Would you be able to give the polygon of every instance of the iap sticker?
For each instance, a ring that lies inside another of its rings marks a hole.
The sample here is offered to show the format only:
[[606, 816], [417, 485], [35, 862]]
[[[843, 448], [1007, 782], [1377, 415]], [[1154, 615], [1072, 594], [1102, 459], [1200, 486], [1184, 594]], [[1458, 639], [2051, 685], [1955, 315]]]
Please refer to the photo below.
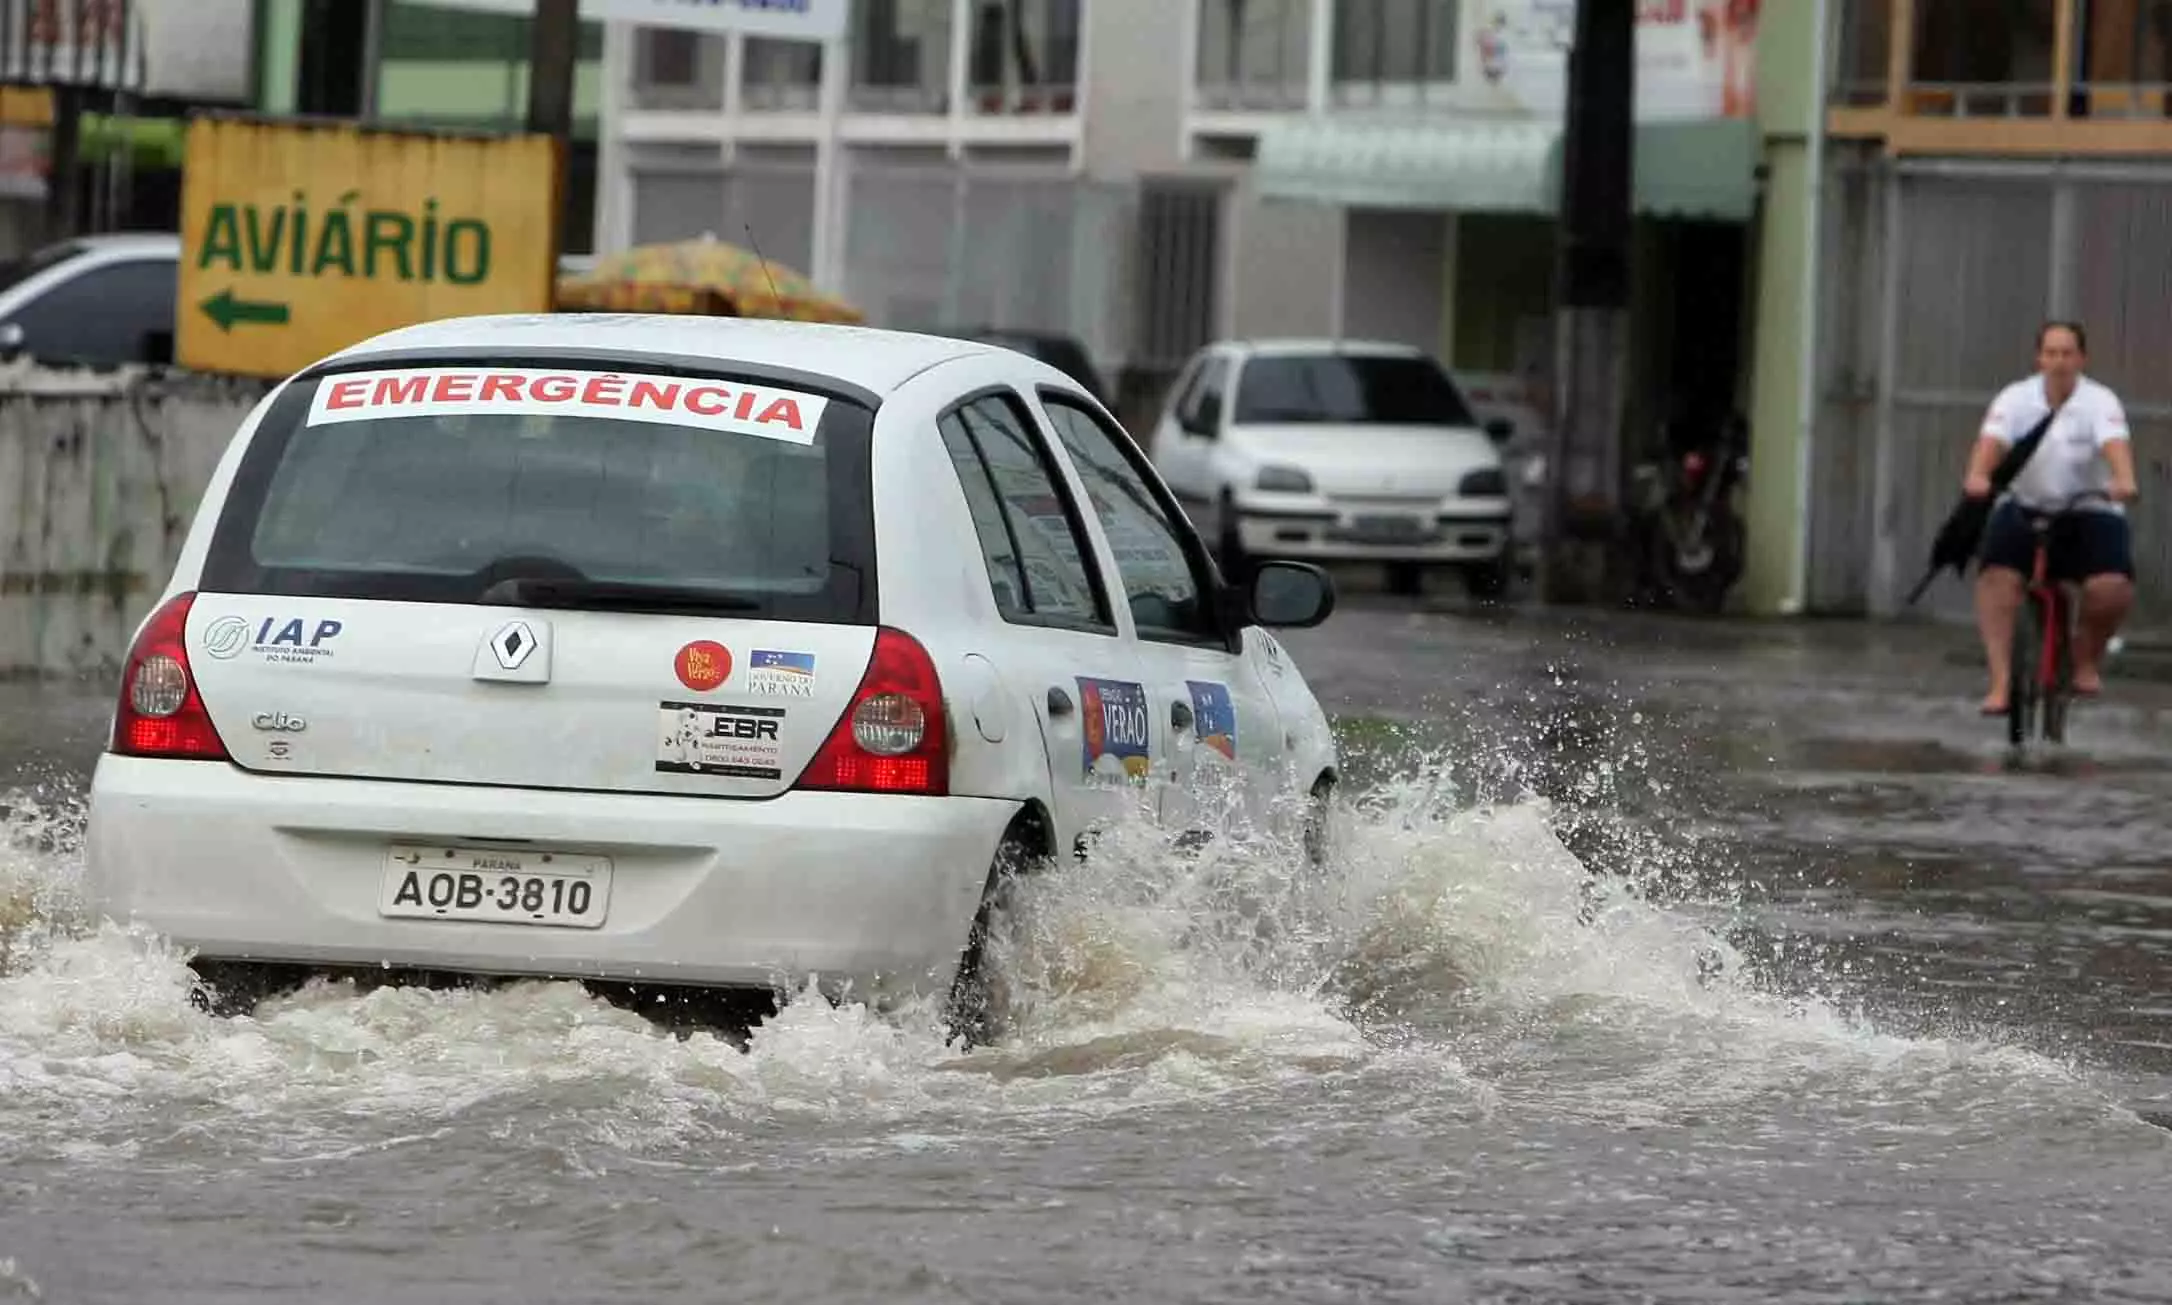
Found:
[[345, 626], [339, 620], [268, 617], [257, 623], [241, 616], [229, 615], [210, 622], [202, 637], [204, 650], [212, 659], [231, 660], [245, 651], [254, 651], [267, 662], [305, 664], [333, 657], [335, 650], [331, 644], [342, 632]]

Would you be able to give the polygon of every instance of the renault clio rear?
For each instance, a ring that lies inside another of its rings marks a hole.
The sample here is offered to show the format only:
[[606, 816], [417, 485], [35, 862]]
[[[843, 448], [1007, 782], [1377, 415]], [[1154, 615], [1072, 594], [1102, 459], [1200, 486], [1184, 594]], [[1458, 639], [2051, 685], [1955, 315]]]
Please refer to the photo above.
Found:
[[[1066, 846], [1082, 808], [1056, 792], [1034, 687], [970, 590], [991, 584], [950, 461], [926, 457], [938, 412], [989, 369], [1026, 369], [1025, 384], [1070, 384], [1049, 368], [971, 343], [772, 323], [551, 317], [468, 319], [397, 331], [318, 364], [276, 389], [248, 418], [213, 477], [172, 577], [128, 653], [111, 743], [93, 782], [89, 859], [93, 903], [111, 917], [152, 927], [205, 961], [277, 972], [393, 969], [773, 990], [808, 975], [879, 1000], [966, 980], [995, 872]], [[930, 433], [876, 437], [877, 422]]]

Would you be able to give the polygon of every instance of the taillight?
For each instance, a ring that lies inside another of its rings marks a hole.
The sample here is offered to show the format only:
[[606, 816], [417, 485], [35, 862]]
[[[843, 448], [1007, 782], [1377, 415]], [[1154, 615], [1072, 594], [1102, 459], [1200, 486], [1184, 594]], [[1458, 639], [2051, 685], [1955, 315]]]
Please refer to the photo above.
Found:
[[920, 643], [900, 630], [879, 629], [870, 663], [848, 707], [797, 783], [799, 789], [938, 796], [948, 793], [947, 735], [941, 686], [934, 663]]
[[228, 753], [208, 714], [192, 675], [184, 638], [195, 594], [183, 593], [163, 605], [149, 618], [130, 650], [122, 674], [120, 698], [110, 742], [111, 751], [126, 756], [227, 761]]

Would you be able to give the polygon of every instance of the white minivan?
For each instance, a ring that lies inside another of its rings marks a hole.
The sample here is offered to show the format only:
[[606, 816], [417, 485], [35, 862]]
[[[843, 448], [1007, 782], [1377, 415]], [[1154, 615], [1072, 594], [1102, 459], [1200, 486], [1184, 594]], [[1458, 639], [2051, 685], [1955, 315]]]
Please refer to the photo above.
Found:
[[711, 318], [581, 315], [455, 319], [390, 332], [313, 366], [275, 388], [247, 418], [212, 477], [173, 574], [128, 653], [110, 746], [92, 782], [88, 861], [92, 906], [188, 948], [228, 1006], [324, 972], [556, 977], [776, 994], [810, 980], [875, 1001], [934, 990], [970, 1032], [989, 1004], [980, 948], [1014, 873], [1066, 861], [1111, 821], [1146, 818], [1226, 837], [1312, 834], [1338, 765], [1325, 713], [1268, 626], [1317, 624], [1334, 606], [1328, 578], [1305, 565], [1271, 566], [1232, 590], [1128, 434], [1059, 370], [990, 344], [848, 328]]

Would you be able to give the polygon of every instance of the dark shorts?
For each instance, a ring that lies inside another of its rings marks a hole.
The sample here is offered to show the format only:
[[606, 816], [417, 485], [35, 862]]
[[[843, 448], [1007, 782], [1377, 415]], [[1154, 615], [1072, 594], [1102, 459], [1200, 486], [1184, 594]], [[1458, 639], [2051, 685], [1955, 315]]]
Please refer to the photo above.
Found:
[[[2132, 579], [2134, 572], [2129, 525], [2123, 516], [2105, 512], [2083, 511], [2061, 517], [2053, 523], [2048, 538], [2048, 573], [2053, 580], [2080, 582], [2098, 575], [2116, 574]], [[1979, 554], [1982, 565], [2005, 567], [2029, 576], [2034, 564], [2035, 533], [2026, 510], [2009, 500], [1996, 507], [1987, 525]]]

